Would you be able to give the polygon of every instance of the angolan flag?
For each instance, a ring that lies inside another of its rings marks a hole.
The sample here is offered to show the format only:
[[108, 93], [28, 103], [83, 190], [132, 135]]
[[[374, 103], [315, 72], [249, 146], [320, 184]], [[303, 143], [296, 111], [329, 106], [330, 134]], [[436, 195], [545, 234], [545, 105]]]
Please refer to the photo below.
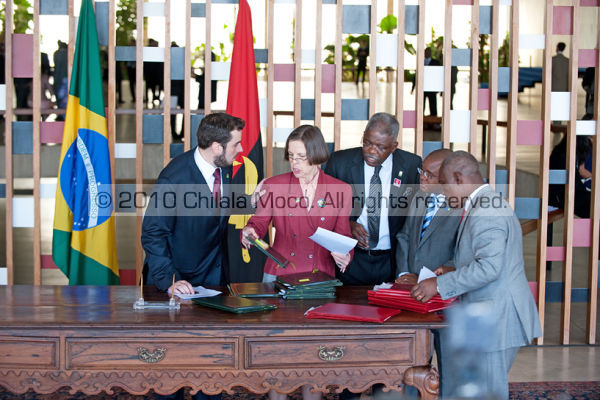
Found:
[[103, 95], [103, 89], [95, 18], [91, 0], [82, 0], [65, 122], [58, 174], [52, 248], [53, 260], [69, 279], [70, 285], [103, 285], [120, 283], [115, 241], [115, 228], [112, 198], [110, 159]]

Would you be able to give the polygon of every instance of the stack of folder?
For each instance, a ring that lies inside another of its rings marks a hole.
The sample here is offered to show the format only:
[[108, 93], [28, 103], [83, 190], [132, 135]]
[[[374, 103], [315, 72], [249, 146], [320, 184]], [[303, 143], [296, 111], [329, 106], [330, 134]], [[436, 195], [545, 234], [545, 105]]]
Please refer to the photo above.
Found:
[[386, 307], [423, 313], [427, 313], [441, 310], [450, 306], [455, 298], [444, 300], [437, 294], [427, 302], [423, 303], [412, 298], [409, 293], [414, 285], [408, 284], [404, 284], [394, 283], [391, 288], [387, 289], [369, 290], [368, 295], [369, 304], [377, 305]]
[[232, 296], [214, 296], [216, 297], [194, 298], [193, 302], [199, 305], [220, 310], [238, 314], [253, 312], [273, 310], [278, 308], [273, 304], [269, 304], [254, 300]]
[[281, 295], [272, 282], [265, 283], [263, 282], [250, 282], [248, 283], [232, 283], [228, 284], [228, 288], [231, 295], [240, 297], [249, 298], [264, 298], [281, 297]]
[[304, 272], [278, 276], [274, 284], [284, 299], [306, 299], [329, 298], [335, 298], [335, 291], [337, 286], [342, 286], [342, 282], [337, 279], [317, 270]]
[[332, 303], [328, 303], [318, 307], [312, 308], [305, 313], [306, 318], [318, 318], [342, 320], [368, 322], [375, 322], [382, 323], [393, 316], [399, 314], [401, 310], [379, 307], [349, 304]]

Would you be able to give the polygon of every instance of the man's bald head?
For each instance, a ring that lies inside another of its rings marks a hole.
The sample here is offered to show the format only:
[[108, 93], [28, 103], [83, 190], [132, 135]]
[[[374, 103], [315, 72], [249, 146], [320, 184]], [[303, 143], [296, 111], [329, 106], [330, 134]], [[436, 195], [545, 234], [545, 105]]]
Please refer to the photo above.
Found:
[[465, 199], [478, 187], [485, 183], [479, 171], [479, 163], [470, 153], [463, 151], [457, 151], [445, 158], [440, 169], [439, 176], [439, 183], [443, 185], [443, 192], [449, 200], [449, 205], [454, 208], [463, 207]]
[[479, 184], [484, 183], [483, 179], [479, 171], [479, 164], [475, 157], [469, 153], [464, 151], [456, 151], [446, 157], [443, 162], [440, 171], [444, 173], [446, 177], [458, 175], [462, 177], [462, 181], [457, 183], [474, 183]]
[[433, 162], [443, 162], [449, 155], [453, 154], [452, 150], [443, 148], [444, 149], [441, 149], [435, 150], [431, 152], [425, 157], [424, 161], [429, 160]]

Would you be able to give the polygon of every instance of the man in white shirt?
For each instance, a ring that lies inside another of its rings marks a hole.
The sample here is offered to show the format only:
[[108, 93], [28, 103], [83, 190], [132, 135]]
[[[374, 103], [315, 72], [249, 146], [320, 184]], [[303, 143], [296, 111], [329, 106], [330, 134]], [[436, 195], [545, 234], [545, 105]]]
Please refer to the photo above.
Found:
[[353, 259], [344, 273], [339, 273], [338, 278], [346, 285], [369, 285], [392, 281], [395, 277], [394, 253], [396, 246], [395, 236], [403, 226], [406, 212], [412, 196], [417, 191], [413, 189], [419, 182], [419, 174], [417, 169], [421, 166], [421, 158], [411, 153], [398, 149], [398, 140], [399, 124], [395, 117], [386, 113], [376, 113], [371, 117], [364, 131], [361, 147], [338, 151], [331, 155], [325, 169], [325, 173], [350, 184], [353, 190], [353, 211], [350, 221], [352, 235], [358, 242]]

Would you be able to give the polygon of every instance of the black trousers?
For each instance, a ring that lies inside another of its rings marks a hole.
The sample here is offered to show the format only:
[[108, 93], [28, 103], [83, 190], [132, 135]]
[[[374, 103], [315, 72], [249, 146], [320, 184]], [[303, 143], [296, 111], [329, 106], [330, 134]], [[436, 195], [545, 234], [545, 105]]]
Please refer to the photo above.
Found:
[[393, 254], [392, 250], [380, 251], [366, 251], [355, 247], [353, 259], [344, 273], [337, 271], [337, 277], [342, 281], [344, 285], [372, 285], [379, 284], [383, 282], [389, 282], [393, 280], [392, 262]]

